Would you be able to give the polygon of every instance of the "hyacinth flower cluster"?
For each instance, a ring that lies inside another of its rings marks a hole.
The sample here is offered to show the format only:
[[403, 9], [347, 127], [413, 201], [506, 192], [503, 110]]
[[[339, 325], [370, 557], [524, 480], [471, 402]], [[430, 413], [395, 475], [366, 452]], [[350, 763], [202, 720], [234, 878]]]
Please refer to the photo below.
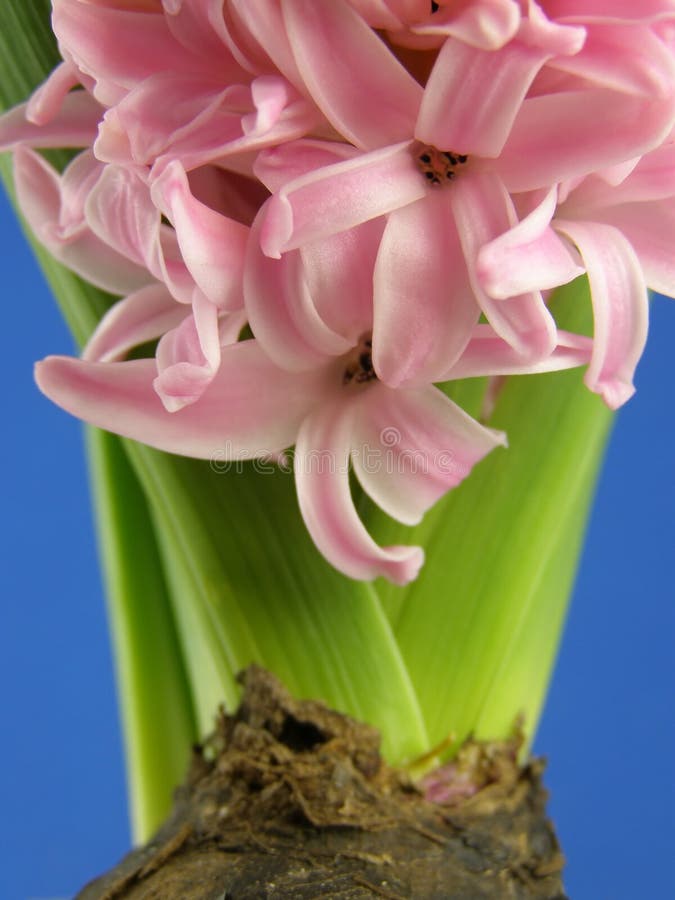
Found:
[[[386, 578], [403, 585], [416, 577], [424, 560], [421, 547], [377, 545], [360, 521], [350, 491], [350, 470], [374, 502], [399, 522], [413, 524], [507, 436], [475, 421], [437, 386], [454, 379], [509, 376], [585, 366], [585, 384], [614, 409], [628, 399], [648, 328], [648, 288], [675, 294], [675, 266], [669, 241], [675, 216], [675, 3], [670, 0], [447, 0], [53, 0], [53, 24], [63, 61], [29, 101], [0, 118], [0, 148], [14, 150], [18, 202], [37, 237], [65, 266], [120, 298], [104, 317], [79, 358], [51, 357], [37, 365], [37, 383], [54, 402], [92, 424], [170, 452], [204, 459], [280, 459], [292, 445], [299, 506], [314, 543], [333, 566], [354, 579]], [[550, 291], [586, 273], [590, 283], [595, 327], [591, 338], [560, 330], [548, 306]], [[54, 170], [39, 151], [57, 146], [78, 151], [63, 173]], [[132, 349], [156, 340], [155, 358], [127, 359]]]

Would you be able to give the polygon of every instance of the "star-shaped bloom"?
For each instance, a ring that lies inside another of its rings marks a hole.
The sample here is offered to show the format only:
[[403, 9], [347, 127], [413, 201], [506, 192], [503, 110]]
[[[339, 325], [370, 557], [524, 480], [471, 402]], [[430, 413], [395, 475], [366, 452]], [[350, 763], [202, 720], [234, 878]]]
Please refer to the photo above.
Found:
[[378, 217], [386, 217], [375, 270], [374, 323], [375, 358], [381, 377], [392, 386], [433, 381], [461, 355], [481, 311], [498, 333], [526, 359], [544, 358], [556, 344], [555, 325], [539, 289], [496, 299], [484, 290], [475, 266], [481, 247], [518, 224], [514, 193], [538, 189], [632, 158], [654, 147], [670, 129], [675, 113], [673, 54], [647, 26], [632, 26], [641, 52], [629, 55], [627, 27], [609, 23], [570, 24], [551, 20], [533, 3], [512, 38], [498, 50], [488, 50], [448, 36], [438, 51], [424, 88], [347, 2], [310, 4], [297, 0], [282, 0], [280, 7], [293, 60], [317, 106], [344, 139], [344, 144], [301, 140], [260, 153], [254, 171], [273, 193], [261, 235], [264, 252], [274, 257]]
[[616, 409], [634, 393], [633, 375], [644, 348], [648, 329], [648, 287], [670, 296], [675, 295], [675, 267], [673, 263], [672, 236], [675, 225], [675, 139], [642, 157], [552, 191], [541, 197], [522, 198], [532, 207], [517, 226], [481, 249], [477, 266], [484, 290], [497, 298], [534, 287], [551, 288], [567, 282], [585, 268], [589, 278], [595, 323], [593, 356], [584, 380], [590, 389], [600, 394], [609, 406]]
[[[395, 389], [380, 380], [374, 360], [372, 330], [372, 264], [378, 235], [359, 231], [276, 260], [263, 256], [258, 234], [265, 215], [263, 209], [253, 224], [248, 242], [244, 286], [247, 313], [259, 338], [222, 345], [219, 368], [196, 401], [174, 410], [162, 403], [156, 391], [155, 360], [104, 362], [53, 357], [37, 365], [37, 383], [50, 398], [84, 420], [167, 451], [216, 461], [278, 457], [295, 444], [294, 465], [300, 510], [319, 551], [337, 568], [352, 578], [369, 579], [382, 575], [401, 585], [415, 578], [424, 558], [420, 547], [400, 546], [378, 547], [359, 520], [350, 491], [349, 474], [351, 468], [368, 495], [391, 516], [406, 524], [415, 524], [442, 495], [462, 481], [490, 450], [505, 443], [505, 436], [475, 421], [433, 384]], [[560, 344], [544, 363], [528, 366], [488, 325], [477, 326], [460, 359], [443, 375], [447, 379], [563, 368], [587, 362], [590, 344], [588, 339], [562, 335]], [[302, 308], [314, 309], [309, 329], [308, 317], [295, 315]]]

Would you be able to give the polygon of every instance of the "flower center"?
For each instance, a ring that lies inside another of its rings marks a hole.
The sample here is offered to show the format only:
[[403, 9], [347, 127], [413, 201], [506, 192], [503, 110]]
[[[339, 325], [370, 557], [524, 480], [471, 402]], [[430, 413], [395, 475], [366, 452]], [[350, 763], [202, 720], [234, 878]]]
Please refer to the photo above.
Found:
[[430, 184], [435, 186], [450, 182], [457, 174], [456, 169], [466, 163], [468, 159], [467, 154], [460, 154], [453, 151], [442, 151], [431, 145], [418, 145], [414, 153], [417, 166], [424, 177]]
[[372, 362], [372, 332], [366, 332], [360, 337], [357, 345], [345, 359], [345, 367], [342, 381], [343, 385], [358, 384], [364, 384], [377, 379]]

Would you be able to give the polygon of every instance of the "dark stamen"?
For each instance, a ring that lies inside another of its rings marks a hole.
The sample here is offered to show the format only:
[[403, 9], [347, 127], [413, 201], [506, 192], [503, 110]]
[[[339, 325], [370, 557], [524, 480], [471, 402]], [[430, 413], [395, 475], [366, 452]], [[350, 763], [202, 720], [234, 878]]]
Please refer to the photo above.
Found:
[[342, 381], [343, 385], [347, 385], [351, 383], [362, 384], [378, 379], [372, 361], [372, 339], [369, 332], [361, 336], [357, 345], [347, 359]]
[[465, 164], [469, 157], [465, 154], [460, 154], [450, 150], [440, 150], [431, 145], [416, 144], [416, 163], [423, 177], [432, 185], [438, 185], [452, 181], [456, 174], [456, 166]]

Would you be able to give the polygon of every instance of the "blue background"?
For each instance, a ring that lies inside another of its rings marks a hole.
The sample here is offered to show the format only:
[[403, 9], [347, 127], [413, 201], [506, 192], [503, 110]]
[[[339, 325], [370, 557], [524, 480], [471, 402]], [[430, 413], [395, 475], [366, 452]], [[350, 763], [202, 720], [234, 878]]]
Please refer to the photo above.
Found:
[[[1, 443], [3, 480], [2, 555], [3, 601], [0, 628], [0, 688], [2, 695], [0, 864], [0, 897], [7, 900], [41, 900], [70, 897], [84, 882], [115, 862], [128, 847], [121, 745], [79, 424], [44, 400], [32, 383], [32, 362], [52, 352], [71, 352], [72, 343], [3, 196], [0, 211], [5, 337], [5, 433]], [[620, 412], [602, 477], [560, 659], [535, 750], [551, 757], [546, 781], [552, 793], [551, 809], [568, 861], [566, 884], [572, 900], [632, 900], [675, 896], [675, 878], [672, 864], [675, 738], [673, 707], [675, 480], [672, 349], [675, 345], [675, 303], [659, 297], [653, 303], [650, 342], [638, 374], [638, 395]]]

